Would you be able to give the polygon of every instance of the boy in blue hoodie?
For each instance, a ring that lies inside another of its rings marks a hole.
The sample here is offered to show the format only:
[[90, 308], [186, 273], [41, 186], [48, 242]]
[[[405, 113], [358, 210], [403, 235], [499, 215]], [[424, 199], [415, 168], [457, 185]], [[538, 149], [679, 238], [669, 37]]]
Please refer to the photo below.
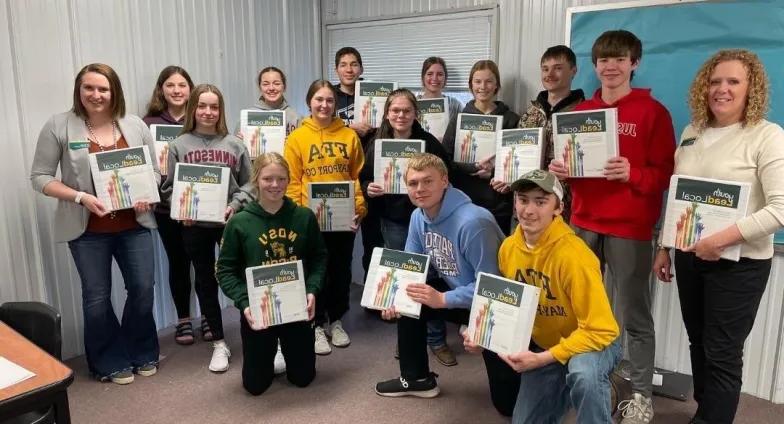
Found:
[[[473, 204], [468, 196], [449, 185], [446, 164], [437, 156], [426, 153], [409, 158], [405, 177], [410, 200], [417, 208], [411, 215], [405, 251], [430, 255], [431, 273], [426, 284], [409, 284], [405, 291], [411, 299], [422, 304], [420, 319], [415, 319], [397, 314], [394, 307], [381, 312], [384, 319], [397, 319], [401, 377], [378, 383], [375, 390], [378, 395], [391, 397], [410, 396], [432, 398], [440, 393], [436, 380], [437, 375], [429, 370], [426, 337], [428, 319], [439, 318], [461, 324], [467, 324], [474, 291], [476, 275], [480, 271], [498, 275], [497, 257], [498, 249], [504, 237], [493, 216], [489, 211]], [[520, 383], [519, 376], [493, 352], [485, 351], [483, 355], [488, 376], [493, 404], [501, 414], [511, 417]]]

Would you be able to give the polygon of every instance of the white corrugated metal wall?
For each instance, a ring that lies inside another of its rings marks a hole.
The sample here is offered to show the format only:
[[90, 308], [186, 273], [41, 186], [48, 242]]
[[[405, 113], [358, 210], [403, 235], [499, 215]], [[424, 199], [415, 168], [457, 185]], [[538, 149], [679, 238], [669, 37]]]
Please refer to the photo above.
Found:
[[[4, 165], [0, 167], [3, 206], [0, 212], [0, 301], [25, 300], [43, 300], [57, 307], [63, 315], [64, 355], [68, 357], [82, 353], [82, 319], [79, 281], [66, 245], [53, 242], [54, 201], [31, 191], [28, 175], [38, 133], [47, 117], [70, 108], [73, 78], [84, 63], [99, 62], [110, 64], [121, 76], [129, 113], [142, 114], [160, 69], [169, 64], [179, 64], [189, 71], [195, 83], [210, 82], [220, 87], [226, 97], [230, 127], [238, 118], [239, 110], [254, 103], [258, 93], [255, 83], [256, 71], [267, 65], [279, 65], [288, 75], [288, 98], [295, 107], [305, 112], [304, 95], [308, 84], [321, 74], [319, 6], [314, 0], [227, 1], [189, 0], [31, 0], [22, 2], [3, 0], [0, 6], [0, 60], [0, 137], [3, 141]], [[156, 291], [155, 316], [159, 328], [171, 325], [176, 319], [166, 282], [165, 261], [149, 259], [156, 265]], [[124, 296], [118, 274], [112, 296], [119, 314]], [[163, 258], [160, 243], [156, 248], [156, 259]]]
[[[319, 75], [321, 53], [319, 10], [325, 24], [352, 19], [387, 17], [495, 4], [500, 5], [498, 60], [502, 73], [502, 99], [519, 112], [539, 89], [538, 58], [547, 46], [563, 43], [566, 7], [618, 2], [614, 1], [524, 0], [420, 0], [392, 1], [330, 0], [264, 1], [240, 0], [220, 2], [173, 0], [137, 0], [132, 2], [88, 0], [55, 1], [35, 0], [20, 2], [5, 0], [0, 4], [0, 22], [7, 31], [0, 30], [0, 88], [4, 94], [0, 104], [0, 135], [4, 141], [5, 166], [0, 167], [3, 207], [0, 212], [0, 301], [31, 299], [45, 300], [59, 308], [64, 316], [64, 353], [69, 357], [82, 351], [79, 282], [66, 247], [52, 242], [53, 202], [31, 192], [27, 176], [38, 131], [49, 115], [69, 108], [73, 76], [82, 65], [96, 60], [110, 63], [120, 73], [131, 113], [141, 113], [159, 69], [171, 63], [183, 64], [197, 82], [216, 82], [227, 97], [230, 121], [236, 119], [239, 108], [254, 101], [256, 93], [253, 81], [257, 69], [268, 64], [282, 65], [289, 79], [288, 99], [304, 112], [304, 93], [308, 83]], [[777, 402], [784, 402], [784, 373], [780, 373], [782, 341], [782, 257], [775, 256], [771, 280], [746, 349], [743, 391]], [[659, 284], [654, 310], [657, 328], [657, 366], [688, 373], [689, 369], [688, 349], [674, 286]], [[165, 283], [156, 287], [156, 317], [159, 327], [169, 326], [175, 318]], [[164, 269], [157, 269], [158, 281], [165, 281]], [[116, 289], [115, 300], [122, 299], [121, 290]]]
[[[414, 0], [397, 2], [380, 0], [321, 0], [323, 24], [348, 20], [385, 18], [497, 4], [500, 9], [498, 27], [498, 62], [502, 76], [501, 98], [515, 111], [522, 112], [532, 97], [541, 90], [539, 71], [539, 58], [546, 47], [564, 43], [566, 12], [568, 7], [627, 2], [622, 0]], [[784, 365], [780, 353], [784, 345], [782, 326], [784, 311], [781, 300], [784, 295], [784, 258], [778, 253], [774, 261], [768, 288], [763, 298], [754, 327], [746, 345], [743, 392], [784, 404]], [[656, 366], [689, 374], [690, 366], [687, 342], [675, 285], [655, 284], [656, 295], [654, 309], [657, 335]], [[579, 72], [593, 72], [590, 68]]]

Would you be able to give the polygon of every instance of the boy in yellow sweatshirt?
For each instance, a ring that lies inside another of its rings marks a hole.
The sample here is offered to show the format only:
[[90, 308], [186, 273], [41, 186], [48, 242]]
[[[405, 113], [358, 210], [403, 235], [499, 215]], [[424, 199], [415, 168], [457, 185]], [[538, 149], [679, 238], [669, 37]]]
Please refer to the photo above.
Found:
[[[514, 233], [503, 241], [498, 254], [499, 270], [504, 277], [540, 287], [541, 293], [529, 350], [499, 356], [522, 375], [512, 423], [559, 422], [571, 405], [577, 409], [577, 423], [611, 423], [610, 386], [609, 376], [620, 358], [620, 346], [615, 341], [619, 333], [604, 287], [598, 258], [561, 218], [563, 189], [555, 176], [547, 171], [533, 170], [513, 183], [515, 211], [519, 224]], [[467, 350], [477, 350], [467, 338], [465, 342]]]

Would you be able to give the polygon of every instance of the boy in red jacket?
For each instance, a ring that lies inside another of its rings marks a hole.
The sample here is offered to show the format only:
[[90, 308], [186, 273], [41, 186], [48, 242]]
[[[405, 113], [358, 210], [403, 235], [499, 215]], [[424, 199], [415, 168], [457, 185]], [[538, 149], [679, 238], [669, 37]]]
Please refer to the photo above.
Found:
[[[605, 285], [617, 318], [627, 333], [628, 354], [631, 365], [632, 398], [624, 407], [622, 424], [649, 423], [653, 417], [651, 398], [655, 343], [654, 325], [651, 310], [650, 270], [652, 263], [652, 232], [660, 214], [663, 192], [667, 187], [673, 170], [675, 141], [671, 117], [665, 107], [651, 96], [650, 89], [631, 88], [631, 81], [642, 56], [642, 43], [633, 33], [622, 30], [604, 32], [592, 46], [592, 62], [601, 85], [592, 98], [575, 107], [575, 111], [617, 107], [618, 118], [619, 156], [609, 159], [604, 170], [605, 179], [587, 178], [568, 179], [573, 195], [571, 223], [575, 230], [606, 266]], [[548, 169], [561, 179], [568, 178], [562, 160], [554, 159]]]

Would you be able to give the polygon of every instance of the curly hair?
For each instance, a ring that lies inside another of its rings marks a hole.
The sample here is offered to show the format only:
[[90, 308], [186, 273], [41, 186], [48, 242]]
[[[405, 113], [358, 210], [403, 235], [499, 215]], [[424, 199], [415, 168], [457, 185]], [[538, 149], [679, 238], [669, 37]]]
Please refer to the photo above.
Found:
[[741, 122], [742, 127], [753, 126], [765, 118], [768, 110], [769, 94], [769, 81], [763, 65], [758, 56], [749, 50], [739, 49], [719, 50], [705, 62], [698, 71], [690, 87], [688, 102], [691, 112], [691, 123], [701, 133], [711, 122], [715, 118], [709, 108], [709, 91], [711, 74], [719, 63], [736, 60], [743, 64], [748, 74], [748, 92], [747, 101]]

